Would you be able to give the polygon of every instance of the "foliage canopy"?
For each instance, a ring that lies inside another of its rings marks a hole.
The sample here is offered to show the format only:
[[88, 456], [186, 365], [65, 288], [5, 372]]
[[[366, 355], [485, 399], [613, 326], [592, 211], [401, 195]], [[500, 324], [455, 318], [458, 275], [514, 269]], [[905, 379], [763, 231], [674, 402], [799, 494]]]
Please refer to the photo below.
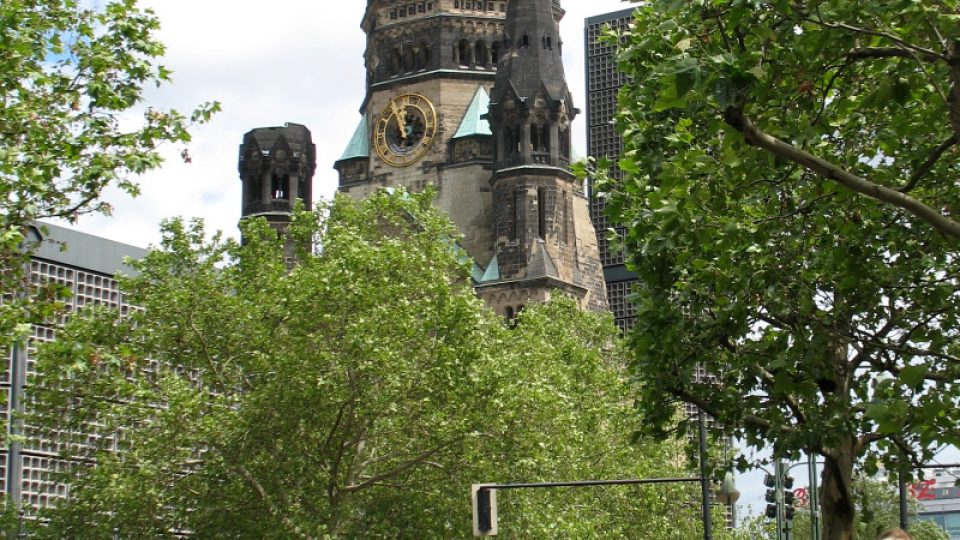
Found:
[[[138, 123], [126, 115], [141, 109], [145, 88], [170, 82], [170, 70], [156, 62], [165, 49], [155, 36], [160, 23], [151, 10], [139, 8], [135, 0], [113, 0], [97, 10], [78, 0], [4, 0], [0, 5], [0, 215], [0, 258], [2, 291], [21, 291], [22, 267], [31, 248], [24, 229], [37, 219], [56, 218], [71, 220], [84, 213], [110, 213], [110, 206], [100, 198], [104, 190], [111, 185], [136, 196], [138, 189], [132, 177], [161, 165], [158, 147], [167, 142], [188, 142], [190, 124], [207, 121], [219, 106], [211, 102], [196, 109], [188, 118], [174, 110], [165, 111], [147, 107]], [[23, 322], [22, 309], [31, 303], [6, 302], [0, 306], [0, 336], [7, 340], [15, 323]]]
[[[631, 79], [621, 92], [618, 125], [624, 135], [623, 182], [605, 183], [611, 218], [625, 227], [624, 244], [639, 277], [633, 370], [645, 381], [640, 402], [651, 432], [670, 422], [663, 410], [664, 395], [700, 406], [753, 446], [771, 443], [781, 456], [809, 450], [825, 457], [824, 495], [825, 539], [851, 538], [854, 515], [851, 481], [854, 464], [863, 462], [869, 472], [881, 461], [894, 468], [905, 459], [923, 463], [934, 445], [960, 443], [958, 428], [958, 267], [957, 232], [960, 114], [960, 14], [957, 1], [878, 0], [869, 2], [825, 1], [697, 0], [653, 1], [637, 9], [635, 26], [624, 35], [607, 37], [623, 42], [618, 65]], [[717, 376], [690, 384], [701, 365]]]
[[[126, 318], [108, 310], [77, 315], [44, 351], [35, 392], [35, 423], [50, 434], [98, 432], [103, 438], [68, 449], [70, 497], [45, 515], [50, 525], [35, 534], [53, 537], [104, 538], [114, 529], [130, 537], [161, 537], [181, 527], [203, 538], [450, 538], [470, 536], [469, 490], [471, 483], [681, 475], [685, 464], [677, 444], [628, 444], [629, 427], [635, 420], [621, 363], [623, 348], [611, 319], [581, 312], [570, 298], [527, 309], [514, 328], [504, 324], [476, 298], [450, 222], [432, 207], [433, 194], [379, 193], [359, 203], [343, 196], [317, 212], [298, 214], [289, 231], [299, 259], [291, 269], [284, 262], [284, 243], [264, 221], [243, 222], [244, 242], [206, 240], [201, 224], [167, 223], [162, 246], [137, 264], [140, 276], [122, 281], [129, 301], [141, 308]], [[676, 485], [651, 489], [503, 494], [500, 498], [501, 536], [521, 538], [556, 536], [627, 538], [641, 525], [659, 538], [685, 539], [696, 535], [698, 509], [695, 491]]]

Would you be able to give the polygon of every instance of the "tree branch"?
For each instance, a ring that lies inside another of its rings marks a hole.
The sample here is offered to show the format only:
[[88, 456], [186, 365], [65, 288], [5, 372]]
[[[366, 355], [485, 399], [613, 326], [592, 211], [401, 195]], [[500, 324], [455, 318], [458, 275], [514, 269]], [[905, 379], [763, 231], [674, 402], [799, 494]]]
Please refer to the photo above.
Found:
[[960, 139], [960, 40], [956, 40], [950, 45], [948, 63], [950, 66], [950, 77], [953, 84], [947, 100], [951, 125], [953, 129], [955, 138]]
[[958, 143], [958, 136], [954, 134], [935, 149], [933, 153], [928, 158], [911, 176], [907, 184], [897, 190], [902, 193], [907, 193], [914, 189], [925, 175], [929, 173], [943, 154], [952, 147]]
[[747, 142], [770, 152], [776, 156], [795, 162], [823, 177], [834, 181], [850, 190], [905, 210], [933, 227], [945, 235], [960, 239], [960, 224], [938, 212], [920, 201], [906, 194], [870, 181], [853, 174], [829, 162], [800, 149], [762, 131], [738, 108], [730, 107], [724, 112], [724, 118], [727, 123], [742, 133]]
[[435, 455], [449, 445], [444, 445], [425, 452], [414, 458], [406, 461], [386, 472], [372, 476], [360, 483], [346, 486], [342, 490], [347, 493], [356, 492], [371, 486], [377, 483], [397, 475], [412, 468], [418, 464], [425, 463], [427, 459]]
[[912, 56], [911, 52], [927, 57], [931, 57], [942, 60], [947, 60], [946, 56], [935, 51], [914, 45], [891, 34], [885, 32], [852, 26], [845, 23], [831, 23], [821, 20], [809, 18], [803, 19], [810, 23], [833, 29], [840, 29], [863, 34], [884, 38], [900, 46], [902, 50], [908, 53], [904, 56]]
[[850, 50], [846, 55], [849, 58], [854, 60], [898, 57], [903, 58], [917, 58], [929, 62], [945, 60], [944, 56], [931, 51], [920, 50], [916, 49], [909, 49], [898, 47], [862, 47]]
[[241, 465], [234, 467], [254, 489], [267, 506], [271, 514], [280, 519], [290, 532], [294, 533], [297, 537], [307, 539], [312, 538], [303, 532], [289, 517], [287, 509], [289, 506], [285, 504], [283, 508], [278, 508], [262, 485], [248, 469]]

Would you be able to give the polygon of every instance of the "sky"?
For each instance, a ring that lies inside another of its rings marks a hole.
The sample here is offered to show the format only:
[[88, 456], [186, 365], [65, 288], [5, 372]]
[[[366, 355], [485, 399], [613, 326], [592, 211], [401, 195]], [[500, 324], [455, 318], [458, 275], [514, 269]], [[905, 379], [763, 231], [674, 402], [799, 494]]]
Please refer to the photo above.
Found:
[[[364, 34], [360, 27], [366, 1], [275, 0], [259, 3], [247, 0], [141, 0], [139, 5], [153, 9], [161, 20], [160, 40], [168, 46], [162, 63], [173, 71], [173, 83], [148, 92], [146, 101], [157, 108], [174, 108], [185, 114], [204, 101], [218, 100], [224, 109], [207, 124], [196, 128], [189, 149], [192, 163], [184, 163], [180, 156], [181, 146], [167, 145], [162, 151], [166, 161], [162, 167], [138, 178], [143, 192], [137, 199], [116, 191], [107, 191], [106, 200], [115, 208], [112, 217], [84, 216], [72, 228], [143, 248], [159, 243], [159, 222], [170, 217], [203, 217], [209, 230], [219, 230], [236, 237], [240, 209], [241, 185], [237, 171], [238, 148], [245, 132], [258, 127], [280, 126], [290, 121], [308, 126], [317, 147], [317, 169], [314, 179], [314, 197], [332, 197], [338, 180], [332, 164], [341, 156], [360, 118], [359, 110], [365, 91]], [[620, 0], [564, 0], [562, 4], [567, 13], [561, 26], [567, 78], [577, 107], [585, 109], [583, 31], [585, 18], [632, 7]], [[586, 155], [584, 120], [581, 116], [574, 124], [575, 145], [578, 155]], [[135, 121], [138, 115], [130, 111], [128, 120]]]

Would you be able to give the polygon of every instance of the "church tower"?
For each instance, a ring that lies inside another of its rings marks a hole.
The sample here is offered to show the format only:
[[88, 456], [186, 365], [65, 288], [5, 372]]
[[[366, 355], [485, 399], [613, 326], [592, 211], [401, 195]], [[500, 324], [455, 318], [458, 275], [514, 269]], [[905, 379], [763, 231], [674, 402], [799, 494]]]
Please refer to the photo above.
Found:
[[492, 220], [489, 168], [492, 158], [492, 139], [488, 123], [482, 119], [497, 69], [508, 1], [502, 0], [368, 0], [362, 27], [367, 37], [365, 63], [367, 70], [367, 90], [361, 106], [361, 119], [353, 138], [336, 166], [340, 179], [339, 191], [361, 198], [380, 188], [402, 186], [415, 193], [432, 184], [437, 191], [437, 206], [449, 214], [463, 236], [462, 246], [477, 261], [490, 258], [493, 238], [489, 224]]
[[[241, 221], [249, 217], [263, 217], [278, 234], [283, 235], [289, 226], [296, 203], [300, 202], [306, 211], [312, 207], [312, 183], [316, 165], [316, 149], [309, 130], [305, 126], [289, 123], [281, 127], [256, 128], [246, 133], [240, 146], [238, 169], [243, 187], [242, 194]], [[295, 262], [295, 247], [285, 236], [284, 253], [288, 266]]]
[[545, 301], [558, 289], [576, 297], [585, 309], [606, 310], [606, 296], [594, 231], [581, 187], [569, 170], [571, 154], [570, 123], [576, 114], [562, 67], [559, 22], [564, 14], [558, 0], [369, 0], [362, 25], [366, 35], [367, 90], [361, 108], [361, 120], [342, 157], [336, 163], [341, 191], [362, 198], [378, 189], [399, 186], [417, 192], [432, 184], [437, 191], [437, 207], [449, 214], [462, 236], [461, 245], [476, 263], [474, 280], [479, 295], [500, 314], [511, 318], [527, 303]]
[[506, 29], [501, 48], [502, 57], [492, 92], [489, 117], [494, 140], [494, 156], [491, 182], [495, 212], [494, 221], [495, 241], [494, 256], [487, 269], [487, 275], [495, 274], [496, 279], [479, 283], [477, 291], [490, 305], [509, 316], [529, 302], [545, 301], [558, 289], [578, 299], [582, 307], [593, 310], [606, 310], [606, 294], [595, 234], [581, 186], [569, 169], [571, 158], [571, 122], [578, 113], [565, 79], [561, 55], [563, 49], [552, 0], [513, 1], [509, 6]]
[[282, 127], [257, 128], [246, 133], [240, 146], [238, 169], [243, 186], [241, 219], [248, 217], [263, 217], [279, 232], [283, 232], [289, 224], [296, 201], [300, 201], [308, 211], [312, 206], [312, 181], [316, 166], [316, 150], [310, 131], [302, 125], [289, 123]]

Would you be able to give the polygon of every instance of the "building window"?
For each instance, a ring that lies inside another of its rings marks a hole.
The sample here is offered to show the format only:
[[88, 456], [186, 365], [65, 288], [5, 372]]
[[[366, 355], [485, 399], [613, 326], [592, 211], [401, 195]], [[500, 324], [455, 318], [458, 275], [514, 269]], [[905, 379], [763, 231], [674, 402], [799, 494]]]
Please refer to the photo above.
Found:
[[476, 65], [481, 66], [486, 66], [488, 63], [488, 50], [486, 42], [482, 40], [477, 40], [475, 47], [475, 61]]
[[500, 42], [494, 42], [491, 47], [491, 63], [495, 66], [499, 63], [500, 50]]
[[465, 40], [461, 40], [458, 46], [458, 61], [461, 66], [469, 66], [472, 62], [472, 48], [469, 42]]
[[390, 53], [389, 61], [388, 65], [391, 75], [395, 75], [399, 74], [401, 67], [401, 57], [400, 53], [398, 49], [394, 48]]
[[543, 187], [539, 187], [537, 191], [538, 226], [538, 235], [541, 240], [545, 240], [546, 236], [546, 189]]
[[428, 47], [426, 43], [421, 43], [417, 51], [416, 70], [422, 70], [427, 68], [430, 62], [430, 52]]
[[282, 175], [274, 173], [272, 176], [271, 189], [272, 198], [278, 200], [284, 200], [288, 199], [288, 191], [289, 177], [286, 175]]

